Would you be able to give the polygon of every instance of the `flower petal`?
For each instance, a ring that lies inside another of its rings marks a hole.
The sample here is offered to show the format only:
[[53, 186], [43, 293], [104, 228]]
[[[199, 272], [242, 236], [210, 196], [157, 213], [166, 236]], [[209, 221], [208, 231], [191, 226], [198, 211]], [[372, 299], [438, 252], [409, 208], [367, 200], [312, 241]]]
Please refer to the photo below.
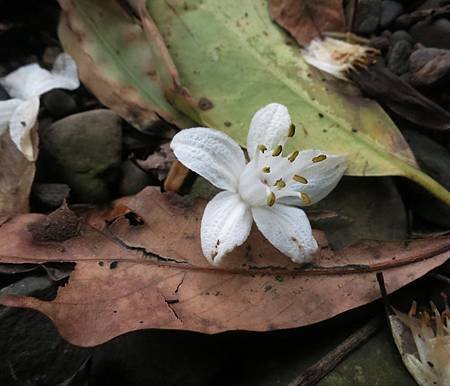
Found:
[[302, 263], [309, 261], [313, 253], [318, 250], [318, 245], [312, 234], [312, 230], [308, 219], [305, 213], [301, 209], [278, 204], [276, 204], [272, 207], [252, 207], [252, 214], [258, 228], [265, 237], [279, 250], [286, 255], [290, 257], [293, 262]]
[[291, 123], [291, 119], [287, 109], [285, 106], [277, 103], [271, 103], [256, 112], [251, 121], [247, 139], [247, 148], [250, 159], [251, 157], [252, 160], [259, 144], [264, 144], [269, 149], [274, 149], [277, 145], [282, 143], [287, 137]]
[[203, 252], [205, 256], [211, 264], [216, 265], [220, 264], [224, 255], [245, 242], [250, 232], [252, 224], [252, 217], [250, 209], [240, 198], [236, 193], [224, 191], [216, 195], [207, 205], [204, 212], [201, 224], [201, 243]]
[[208, 180], [214, 185], [219, 188], [235, 192], [237, 189], [240, 175], [246, 164], [244, 153], [237, 143], [227, 135], [217, 130], [206, 128], [198, 127], [196, 128], [186, 129], [176, 134], [171, 143], [171, 147], [179, 161], [187, 167]]
[[23, 101], [19, 99], [11, 99], [4, 101], [0, 101], [0, 135], [2, 135], [9, 126], [9, 123], [11, 118], [13, 114], [16, 109]]
[[35, 124], [39, 110], [39, 97], [35, 97], [21, 102], [19, 106], [15, 110], [10, 120], [9, 126], [10, 128], [10, 135], [13, 142], [29, 161], [34, 161], [36, 158], [31, 136], [31, 131]]
[[[288, 193], [289, 197], [284, 197], [280, 198], [280, 203], [292, 205], [307, 206], [318, 202], [328, 195], [336, 186], [342, 177], [347, 167], [347, 156], [331, 154], [320, 150], [307, 150], [299, 153], [298, 157], [293, 164], [290, 173], [299, 175], [307, 180], [307, 184], [295, 182], [290, 185]], [[305, 193], [309, 199], [308, 202], [298, 200], [299, 192]], [[325, 155], [325, 159], [317, 162], [317, 159], [324, 158]]]
[[23, 99], [28, 99], [35, 96], [39, 96], [46, 92], [56, 88], [61, 88], [71, 90], [75, 89], [79, 87], [79, 82], [77, 74], [76, 65], [72, 58], [67, 54], [62, 53], [58, 56], [55, 62], [52, 72], [42, 68], [36, 63], [23, 66], [0, 80], [0, 83], [12, 97]]

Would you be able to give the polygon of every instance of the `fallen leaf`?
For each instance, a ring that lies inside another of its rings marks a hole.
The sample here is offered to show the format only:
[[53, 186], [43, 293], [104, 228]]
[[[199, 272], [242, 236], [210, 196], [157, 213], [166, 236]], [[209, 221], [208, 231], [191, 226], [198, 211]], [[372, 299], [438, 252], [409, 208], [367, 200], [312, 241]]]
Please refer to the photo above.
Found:
[[[7, 130], [0, 138], [0, 216], [21, 213], [29, 212], [29, 198], [35, 173], [35, 163], [27, 160], [21, 152], [12, 141]], [[36, 132], [33, 128], [32, 136], [36, 137]]]
[[[376, 102], [361, 97], [356, 88], [325, 77], [304, 62], [298, 48], [270, 19], [267, 1], [250, 0], [235, 8], [230, 2], [193, 0], [188, 3], [176, 0], [158, 1], [130, 0], [120, 4], [128, 4], [135, 10], [130, 17], [117, 2], [77, 0], [61, 0], [65, 13], [61, 25], [74, 23], [82, 17], [89, 21], [93, 46], [101, 48], [101, 58], [92, 57], [91, 67], [109, 74], [111, 66], [115, 67], [120, 54], [120, 74], [134, 81], [128, 84], [128, 91], [140, 99], [149, 93], [147, 86], [157, 94], [161, 84], [164, 92], [157, 95], [160, 102], [162, 96], [199, 125], [216, 128], [227, 133], [241, 144], [245, 145], [248, 127], [252, 114], [266, 104], [276, 101], [287, 106], [298, 129], [298, 133], [286, 150], [316, 148], [347, 155], [349, 160], [348, 175], [365, 176], [397, 175], [407, 177], [423, 186], [446, 203], [450, 204], [450, 193], [444, 188], [418, 169], [414, 156], [397, 128]], [[149, 42], [138, 46], [138, 53], [123, 42], [123, 33], [116, 32], [124, 17], [129, 29], [141, 31], [145, 29]], [[165, 63], [161, 72], [161, 83], [155, 85], [140, 68], [145, 63], [152, 63], [151, 59]], [[181, 89], [166, 82], [175, 67], [167, 65], [171, 56], [180, 78], [174, 83], [184, 85]], [[66, 48], [78, 62], [75, 44], [60, 34]], [[121, 113], [137, 126], [144, 121], [138, 109], [133, 116]], [[128, 95], [119, 89], [116, 104], [120, 105], [121, 98]], [[169, 52], [162, 47], [161, 34]], [[148, 61], [141, 59], [147, 49]], [[82, 74], [81, 79], [85, 81], [90, 73]], [[114, 94], [108, 85], [107, 94]]]
[[[266, 0], [249, 0], [236, 7], [229, 2], [192, 0], [186, 8], [184, 2], [173, 0], [153, 0], [146, 3], [152, 18], [158, 26], [178, 70], [182, 84], [189, 89], [190, 95], [185, 104], [181, 98], [174, 104], [202, 126], [212, 127], [223, 131], [245, 147], [249, 122], [253, 113], [268, 103], [278, 102], [287, 106], [294, 122], [297, 126], [297, 133], [285, 150], [318, 148], [337, 153], [344, 153], [348, 156], [349, 164], [346, 174], [356, 176], [373, 176], [394, 175], [407, 177], [431, 191], [450, 206], [450, 193], [418, 169], [413, 154], [396, 126], [375, 101], [361, 97], [356, 88], [325, 76], [304, 62], [297, 46], [285, 43], [289, 39], [270, 19]], [[192, 114], [192, 98], [199, 101], [196, 113]], [[85, 0], [77, 0], [84, 7], [90, 8]]]
[[321, 247], [314, 265], [302, 266], [296, 265], [275, 249], [254, 228], [248, 241], [228, 256], [224, 267], [217, 268], [209, 265], [200, 250], [199, 229], [205, 201], [184, 198], [171, 194], [161, 194], [157, 188], [148, 188], [135, 196], [122, 199], [116, 203], [121, 206], [126, 205], [131, 211], [111, 222], [100, 221], [106, 214], [93, 211], [88, 215], [78, 235], [61, 242], [33, 243], [32, 236], [27, 230], [28, 223], [44, 219], [45, 215], [31, 214], [18, 216], [0, 226], [0, 263], [35, 263], [52, 261], [75, 262], [76, 266], [67, 284], [59, 290], [56, 300], [45, 301], [30, 297], [8, 295], [1, 298], [1, 303], [9, 306], [30, 307], [45, 313], [56, 325], [63, 337], [73, 344], [84, 346], [97, 345], [125, 332], [146, 328], [182, 329], [213, 333], [229, 330], [248, 330], [263, 331], [308, 325], [372, 301], [380, 296], [374, 272], [382, 270], [390, 293], [446, 261], [450, 256], [450, 237], [394, 242], [364, 241], [336, 252], [329, 248], [323, 234], [315, 232]]
[[361, 88], [366, 94], [375, 99], [402, 117], [420, 126], [442, 130], [446, 130], [450, 129], [450, 113], [426, 97], [406, 82], [386, 68], [382, 63], [378, 62], [377, 64], [370, 66], [368, 71], [364, 71], [353, 73], [351, 77]]
[[150, 19], [146, 19], [145, 25], [137, 22], [140, 10], [133, 7], [133, 2], [121, 1], [98, 1], [90, 3], [91, 8], [88, 12], [75, 1], [67, 0], [59, 0], [62, 10], [58, 33], [65, 50], [73, 57], [77, 64], [80, 79], [95, 95], [100, 101], [136, 127], [146, 129], [161, 118], [183, 127], [190, 124], [190, 120], [174, 108], [165, 98], [168, 89], [173, 89], [172, 94], [188, 92], [180, 86], [176, 69], [158, 32]]
[[321, 37], [323, 32], [346, 32], [345, 20], [342, 3], [342, 0], [269, 0], [269, 10], [272, 18], [292, 35], [300, 45], [308, 45], [311, 40], [317, 37]]

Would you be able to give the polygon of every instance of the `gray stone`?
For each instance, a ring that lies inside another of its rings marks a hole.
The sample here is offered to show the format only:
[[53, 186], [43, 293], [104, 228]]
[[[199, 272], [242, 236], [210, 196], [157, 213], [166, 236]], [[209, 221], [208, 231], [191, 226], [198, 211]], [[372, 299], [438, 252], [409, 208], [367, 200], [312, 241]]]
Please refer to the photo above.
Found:
[[405, 40], [400, 40], [393, 44], [387, 55], [387, 66], [393, 73], [397, 75], [401, 75], [407, 72], [409, 67], [408, 59], [412, 51], [412, 47], [411, 43]]
[[410, 33], [415, 40], [420, 43], [427, 47], [430, 47], [446, 49], [450, 49], [450, 21], [444, 18], [437, 18], [439, 19], [431, 20], [427, 19], [420, 21], [411, 27]]
[[414, 40], [412, 36], [407, 32], [403, 30], [398, 30], [391, 34], [390, 39], [391, 44], [394, 44], [399, 41], [404, 40], [409, 42], [412, 44], [414, 44]]
[[53, 182], [66, 183], [71, 187], [71, 195], [77, 200], [84, 202], [99, 202], [109, 200], [114, 193], [120, 171], [122, 140], [121, 122], [119, 117], [110, 110], [97, 109], [70, 116], [54, 123], [40, 132], [42, 165], [45, 172]]
[[2, 101], [10, 99], [10, 97], [7, 91], [0, 85], [0, 101]]
[[43, 103], [53, 118], [62, 118], [75, 113], [78, 111], [78, 107], [73, 97], [67, 92], [63, 90], [59, 89], [55, 89], [48, 92], [42, 97]]
[[125, 160], [122, 164], [121, 168], [122, 174], [121, 180], [119, 186], [119, 194], [122, 196], [134, 195], [150, 184], [150, 179], [146, 172], [139, 168], [135, 163], [130, 160]]
[[[90, 354], [91, 350], [79, 348], [69, 344], [62, 339], [48, 318], [42, 314], [36, 311], [25, 309], [4, 307], [0, 306], [0, 359], [0, 385], [7, 385], [45, 385], [54, 385], [65, 380], [77, 371]], [[34, 295], [46, 299], [55, 295], [55, 288], [51, 280], [46, 277], [40, 277], [30, 276], [1, 290], [0, 294]]]
[[397, 18], [403, 11], [403, 5], [398, 2], [390, 0], [384, 0], [381, 5], [380, 27], [385, 28]]
[[38, 183], [33, 185], [32, 191], [33, 195], [38, 201], [39, 204], [44, 206], [47, 209], [55, 209], [61, 206], [64, 200], [69, 194], [70, 189], [68, 185], [64, 184], [44, 184]]
[[450, 82], [450, 50], [446, 50], [433, 48], [420, 48], [412, 53], [409, 60], [410, 76], [410, 81], [412, 85], [417, 87], [437, 85], [444, 86], [444, 80], [447, 86]]
[[369, 35], [375, 32], [378, 27], [380, 21], [381, 13], [381, 0], [359, 0], [354, 23], [354, 33], [362, 35]]

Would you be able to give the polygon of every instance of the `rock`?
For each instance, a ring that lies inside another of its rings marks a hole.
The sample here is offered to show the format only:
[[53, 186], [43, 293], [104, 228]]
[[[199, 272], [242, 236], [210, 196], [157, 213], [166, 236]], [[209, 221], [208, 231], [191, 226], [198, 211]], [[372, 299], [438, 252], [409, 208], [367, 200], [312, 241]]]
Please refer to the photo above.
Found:
[[32, 188], [32, 192], [33, 198], [37, 201], [36, 204], [40, 206], [43, 206], [45, 210], [53, 210], [61, 206], [65, 199], [69, 194], [70, 190], [69, 186], [65, 184], [47, 183], [35, 183]]
[[54, 123], [40, 132], [42, 164], [41, 168], [53, 182], [65, 183], [70, 186], [72, 195], [77, 200], [84, 202], [100, 202], [110, 200], [114, 193], [120, 171], [122, 139], [121, 120], [116, 114], [109, 110], [98, 109], [69, 116]]
[[450, 35], [450, 21], [444, 18], [438, 18], [434, 20], [427, 19], [420, 21], [414, 25], [410, 29], [410, 33], [415, 40], [420, 43], [427, 47], [430, 47], [446, 49], [450, 49], [450, 39], [448, 38]]
[[384, 29], [389, 26], [389, 24], [393, 22], [403, 11], [403, 5], [398, 2], [390, 0], [384, 0], [381, 4], [380, 27]]
[[403, 30], [400, 30], [396, 31], [390, 35], [390, 38], [391, 46], [399, 41], [404, 40], [409, 42], [412, 44], [414, 44], [414, 40], [412, 36], [407, 32]]
[[375, 32], [378, 27], [380, 21], [381, 13], [381, 0], [359, 0], [354, 22], [354, 33], [364, 35], [369, 35]]
[[42, 100], [44, 105], [52, 116], [57, 119], [62, 118], [75, 113], [78, 111], [78, 107], [73, 97], [67, 92], [60, 89], [55, 89], [50, 91], [43, 95]]
[[420, 48], [412, 53], [409, 59], [410, 77], [410, 81], [412, 85], [418, 87], [427, 86], [431, 86], [438, 83], [442, 87], [446, 82], [448, 85], [450, 78], [450, 50], [446, 50], [433, 48]]
[[384, 36], [376, 36], [370, 40], [368, 45], [377, 49], [380, 50], [383, 55], [386, 54], [390, 46], [390, 43], [388, 38]]
[[409, 65], [408, 59], [412, 51], [412, 47], [411, 43], [405, 40], [400, 40], [391, 46], [391, 48], [388, 52], [387, 57], [387, 68], [395, 74], [400, 75], [405, 73], [408, 71]]
[[[25, 309], [4, 307], [0, 306], [0, 359], [0, 385], [33, 385], [40, 384], [55, 385], [63, 381], [75, 373], [90, 354], [92, 350], [74, 347], [63, 340], [47, 317], [37, 311]], [[0, 295], [8, 293], [24, 295], [34, 295], [48, 300], [55, 295], [55, 287], [50, 279], [46, 277], [32, 276], [23, 279], [1, 290]]]
[[[450, 155], [447, 149], [432, 140], [428, 137], [413, 130], [404, 130], [403, 134], [411, 148], [421, 168], [433, 178], [446, 188], [450, 190], [450, 176], [448, 172], [450, 169]], [[424, 189], [409, 181], [405, 180], [402, 184], [406, 194], [404, 196], [412, 211], [430, 223], [440, 226], [446, 229], [450, 229], [450, 207], [435, 198]]]
[[122, 177], [119, 186], [119, 194], [122, 196], [134, 195], [150, 184], [151, 180], [145, 171], [138, 167], [135, 163], [130, 160], [127, 160], [122, 163], [121, 169], [122, 173]]

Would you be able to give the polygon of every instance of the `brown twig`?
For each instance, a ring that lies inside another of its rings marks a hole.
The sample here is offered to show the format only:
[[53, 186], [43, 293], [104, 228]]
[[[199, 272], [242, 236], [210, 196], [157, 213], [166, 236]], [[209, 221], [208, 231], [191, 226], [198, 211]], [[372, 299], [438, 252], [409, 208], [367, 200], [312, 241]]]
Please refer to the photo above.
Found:
[[346, 339], [334, 349], [331, 351], [289, 383], [288, 386], [309, 386], [314, 385], [329, 373], [347, 356], [366, 341], [378, 331], [382, 325], [382, 319], [380, 316], [376, 316]]

